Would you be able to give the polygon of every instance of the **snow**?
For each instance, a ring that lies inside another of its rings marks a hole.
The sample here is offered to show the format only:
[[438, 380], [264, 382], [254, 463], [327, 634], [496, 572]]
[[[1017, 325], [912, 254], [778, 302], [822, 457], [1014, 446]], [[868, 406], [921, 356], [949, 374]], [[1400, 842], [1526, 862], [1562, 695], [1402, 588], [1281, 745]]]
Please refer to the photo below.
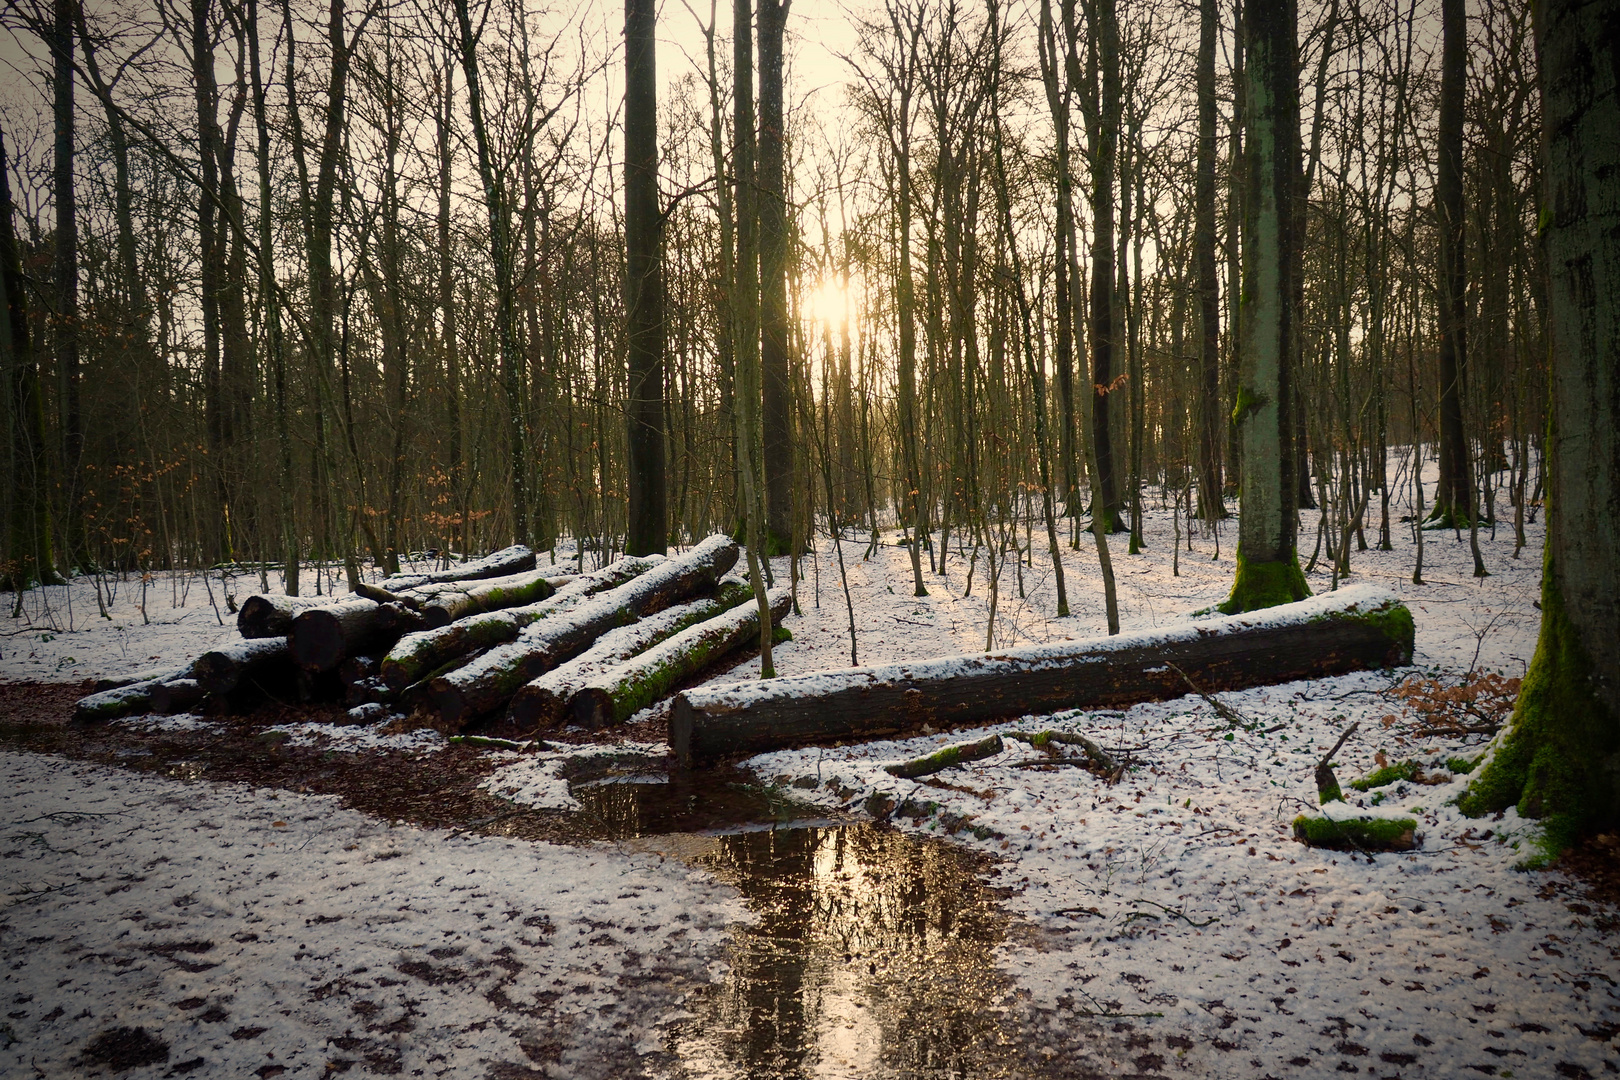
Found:
[[[1158, 1071], [1201, 1077], [1392, 1075], [1596, 1076], [1620, 1069], [1620, 941], [1613, 911], [1583, 897], [1561, 873], [1518, 873], [1532, 826], [1511, 810], [1497, 819], [1465, 820], [1450, 803], [1464, 782], [1445, 762], [1484, 754], [1483, 738], [1423, 736], [1388, 689], [1406, 674], [1523, 673], [1536, 644], [1542, 524], [1516, 560], [1506, 497], [1497, 499], [1503, 525], [1479, 536], [1490, 578], [1474, 579], [1466, 534], [1428, 533], [1423, 585], [1413, 585], [1410, 527], [1393, 523], [1393, 551], [1353, 551], [1351, 586], [1401, 598], [1417, 623], [1414, 671], [1349, 675], [1220, 695], [1252, 723], [1231, 728], [1196, 696], [1111, 712], [1067, 713], [903, 740], [763, 754], [750, 767], [832, 812], [896, 806], [895, 826], [991, 854], [1004, 908], [1021, 922], [996, 955], [1024, 1014], [1057, 1030], [1078, 1063], [1102, 1075]], [[98, 1029], [145, 1025], [174, 1042], [173, 1063], [205, 1055], [214, 1074], [237, 1075], [276, 1059], [294, 1074], [316, 1070], [346, 1040], [433, 1071], [481, 1070], [549, 1040], [583, 1076], [593, 1051], [622, 1074], [628, 1046], [666, 1045], [684, 988], [721, 974], [725, 928], [747, 917], [733, 892], [640, 844], [573, 849], [391, 827], [313, 797], [175, 781], [9, 753], [0, 804], [12, 904], [5, 912], [6, 993], [24, 997], [0, 1073], [36, 1060], [51, 1075]], [[1061, 620], [1038, 526], [1030, 565], [1003, 564], [991, 624], [988, 558], [952, 546], [944, 575], [922, 568], [929, 596], [914, 597], [909, 553], [888, 534], [867, 559], [865, 537], [842, 544], [855, 613], [856, 657], [834, 545], [825, 535], [804, 564], [791, 640], [773, 650], [785, 677], [1102, 637], [1107, 629], [1091, 537], [1072, 549], [1061, 530], [1071, 616]], [[195, 575], [151, 583], [143, 626], [137, 582], [120, 582], [102, 621], [90, 581], [32, 592], [0, 659], [0, 677], [69, 680], [179, 664], [235, 636]], [[1176, 633], [1231, 589], [1236, 526], [1193, 538], [1173, 576], [1170, 511], [1150, 509], [1143, 555], [1111, 540], [1126, 633]], [[1316, 807], [1314, 765], [1352, 721], [1361, 724], [1334, 760], [1350, 813], [1416, 818], [1422, 843], [1413, 853], [1371, 855], [1310, 849], [1292, 840], [1291, 819]], [[1132, 765], [1115, 785], [1010, 739], [997, 757], [910, 782], [882, 767], [982, 733], [1051, 728], [1083, 732]], [[505, 756], [485, 786], [515, 803], [565, 809], [565, 752]], [[1353, 792], [1348, 783], [1379, 765], [1412, 757], [1444, 782]], [[1139, 1068], [1120, 1039], [1081, 1037], [1121, 1016], [1164, 1062]], [[373, 738], [368, 729], [291, 724], [293, 737]], [[258, 590], [258, 574], [209, 581], [215, 600]], [[459, 971], [462, 981], [437, 988], [402, 969], [416, 963]], [[529, 914], [551, 920], [550, 951], [523, 944]], [[541, 1007], [532, 1019], [490, 1005], [494, 989]], [[757, 659], [712, 677], [715, 686], [757, 676]], [[213, 941], [204, 954], [150, 952], [184, 941]], [[43, 1039], [39, 1017], [58, 1002], [67, 1010]], [[402, 1016], [418, 1028], [407, 1038], [379, 1030]], [[254, 1040], [225, 1038], [238, 1025], [268, 1029]], [[1320, 567], [1308, 579], [1320, 597], [1333, 583]], [[215, 1002], [231, 1016], [215, 1025], [199, 1019]], [[1317, 516], [1307, 512], [1300, 538], [1310, 548]], [[441, 946], [467, 950], [441, 961], [424, 954]], [[176, 960], [221, 966], [189, 973]]]
[[730, 925], [747, 918], [733, 892], [683, 864], [602, 845], [570, 848], [393, 826], [341, 808], [335, 800], [212, 784], [183, 784], [35, 755], [2, 753], [0, 815], [8, 894], [0, 921], [7, 1019], [0, 1028], [0, 1075], [76, 1076], [75, 1057], [99, 1031], [142, 1027], [169, 1045], [168, 1065], [206, 1076], [319, 1076], [363, 1062], [366, 1072], [448, 1075], [516, 1074], [532, 1060], [551, 1061], [570, 1077], [619, 1076], [662, 1046], [662, 1026], [679, 1017], [686, 990], [710, 982]]

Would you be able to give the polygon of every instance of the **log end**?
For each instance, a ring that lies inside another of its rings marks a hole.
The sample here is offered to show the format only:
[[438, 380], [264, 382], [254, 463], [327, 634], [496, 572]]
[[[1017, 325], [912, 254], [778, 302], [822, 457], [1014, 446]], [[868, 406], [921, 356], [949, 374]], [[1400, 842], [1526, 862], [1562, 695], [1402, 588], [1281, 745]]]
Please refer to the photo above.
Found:
[[567, 704], [549, 690], [531, 685], [526, 686], [515, 695], [508, 709], [507, 722], [513, 730], [523, 732], [554, 729], [561, 724]]
[[210, 691], [196, 679], [174, 679], [154, 686], [151, 695], [151, 708], [154, 712], [170, 715], [183, 711], [200, 702]]
[[691, 768], [694, 764], [692, 749], [692, 739], [694, 724], [694, 710], [685, 692], [675, 695], [669, 721], [668, 741], [673, 754], [682, 768]]
[[588, 730], [597, 730], [610, 726], [614, 719], [614, 701], [611, 693], [599, 687], [586, 687], [575, 692], [569, 700], [568, 711], [571, 722]]
[[280, 610], [270, 598], [263, 595], [256, 594], [248, 597], [243, 603], [237, 614], [237, 629], [244, 639], [253, 639], [285, 636], [289, 631], [292, 620], [285, 611]]
[[343, 629], [337, 617], [327, 609], [314, 609], [302, 613], [293, 620], [289, 636], [289, 644], [294, 662], [306, 671], [323, 672], [334, 669], [345, 656], [345, 643]]

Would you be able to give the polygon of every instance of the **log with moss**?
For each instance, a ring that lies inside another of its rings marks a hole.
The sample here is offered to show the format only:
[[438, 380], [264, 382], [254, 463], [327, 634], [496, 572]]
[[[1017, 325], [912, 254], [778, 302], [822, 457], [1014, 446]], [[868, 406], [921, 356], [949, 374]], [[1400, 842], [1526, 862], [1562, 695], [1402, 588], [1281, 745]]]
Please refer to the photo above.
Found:
[[666, 561], [660, 556], [622, 558], [606, 567], [578, 577], [557, 590], [551, 597], [538, 603], [470, 616], [437, 628], [406, 634], [394, 644], [382, 661], [381, 676], [390, 689], [402, 691], [453, 660], [515, 640], [527, 626], [569, 610], [594, 595], [619, 587]]
[[237, 625], [240, 635], [247, 639], [272, 638], [286, 638], [297, 615], [306, 610], [333, 605], [340, 602], [331, 596], [297, 597], [256, 594], [245, 599], [238, 612]]
[[190, 678], [192, 666], [188, 664], [156, 676], [85, 696], [77, 701], [73, 716], [74, 723], [89, 723], [109, 720], [153, 710], [152, 695], [159, 685], [173, 680]]
[[448, 731], [482, 714], [504, 707], [523, 685], [586, 650], [600, 635], [698, 594], [713, 590], [721, 577], [735, 565], [739, 550], [734, 540], [718, 534], [639, 577], [556, 616], [539, 621], [525, 628], [515, 641], [494, 648], [467, 665], [432, 680], [429, 690], [440, 727]]
[[[653, 648], [601, 673], [574, 691], [568, 702], [568, 714], [572, 722], [591, 730], [623, 722], [632, 715], [659, 700], [737, 649], [758, 641], [760, 629], [758, 604], [744, 603], [713, 618], [693, 625]], [[789, 588], [776, 588], [769, 595], [773, 627], [791, 610], [792, 593]]]
[[512, 575], [534, 570], [537, 562], [535, 553], [525, 545], [517, 544], [480, 558], [456, 565], [443, 570], [419, 574], [400, 574], [386, 577], [381, 584], [385, 588], [396, 593], [431, 583], [461, 582]]
[[1422, 838], [1416, 832], [1416, 819], [1357, 816], [1340, 817], [1301, 814], [1293, 821], [1294, 837], [1308, 846], [1351, 851], [1409, 851], [1417, 847]]
[[1242, 615], [1180, 623], [1174, 626], [1098, 639], [692, 689], [677, 695], [671, 722], [671, 745], [682, 762], [695, 763], [801, 745], [879, 738], [1072, 708], [1112, 707], [1183, 696], [1188, 675], [1208, 693], [1408, 664], [1412, 655], [1414, 629], [1411, 614], [1397, 599], [1371, 586], [1354, 586], [1297, 603]]
[[558, 573], [552, 568], [472, 583], [459, 583], [425, 587], [419, 591], [424, 595], [420, 608], [429, 628], [442, 627], [466, 617], [488, 612], [538, 603], [549, 598], [560, 588], [575, 580], [575, 575]]
[[1004, 747], [1002, 738], [996, 733], [977, 740], [948, 745], [927, 755], [885, 767], [885, 771], [894, 776], [906, 779], [913, 779], [932, 774], [966, 763], [986, 759], [1002, 752]]
[[692, 627], [753, 599], [752, 590], [739, 580], [724, 581], [715, 595], [679, 605], [602, 635], [588, 650], [523, 686], [514, 696], [507, 712], [507, 725], [517, 733], [552, 728], [564, 721], [572, 695], [602, 673]]
[[269, 639], [257, 639], [229, 643], [205, 653], [193, 665], [192, 676], [209, 694], [226, 695], [249, 677], [266, 677], [276, 683], [290, 684], [293, 676], [292, 663], [288, 644], [285, 640]]

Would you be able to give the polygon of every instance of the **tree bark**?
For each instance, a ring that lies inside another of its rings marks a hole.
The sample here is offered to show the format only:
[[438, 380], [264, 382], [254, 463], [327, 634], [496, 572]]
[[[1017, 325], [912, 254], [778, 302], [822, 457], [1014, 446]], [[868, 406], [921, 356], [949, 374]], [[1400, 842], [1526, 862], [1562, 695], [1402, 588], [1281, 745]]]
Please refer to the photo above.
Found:
[[1216, 110], [1215, 59], [1219, 29], [1217, 0], [1200, 0], [1200, 42], [1197, 62], [1196, 85], [1198, 116], [1198, 142], [1196, 155], [1194, 240], [1199, 308], [1199, 356], [1198, 379], [1200, 398], [1198, 408], [1199, 442], [1199, 516], [1209, 523], [1225, 518], [1221, 457], [1220, 372], [1220, 300], [1216, 256]]
[[208, 693], [222, 696], [233, 690], [248, 676], [280, 676], [282, 681], [291, 682], [294, 672], [287, 641], [274, 639], [258, 639], [232, 643], [204, 653], [193, 665], [191, 675]]
[[449, 583], [488, 579], [517, 574], [533, 570], [537, 563], [535, 553], [524, 544], [516, 544], [475, 560], [460, 564], [449, 569], [421, 574], [403, 574], [385, 578], [382, 584], [393, 591], [411, 589], [433, 583]]
[[1410, 663], [1414, 629], [1408, 609], [1375, 588], [1351, 587], [1267, 616], [1239, 616], [1194, 623], [1145, 634], [776, 679], [770, 682], [697, 688], [678, 694], [671, 722], [670, 744], [680, 761], [690, 764], [804, 744], [884, 737], [1061, 709], [1110, 707], [1183, 696], [1184, 673], [1210, 692]]
[[332, 598], [319, 596], [303, 597], [255, 594], [248, 597], [242, 604], [237, 615], [237, 630], [244, 639], [285, 638], [290, 633], [293, 621], [299, 613], [313, 608], [331, 606]]
[[1612, 828], [1620, 819], [1620, 638], [1620, 534], [1614, 522], [1620, 483], [1620, 207], [1614, 199], [1614, 176], [1620, 168], [1620, 84], [1620, 38], [1615, 35], [1619, 5], [1612, 1], [1545, 0], [1534, 11], [1540, 54], [1544, 171], [1543, 233], [1550, 275], [1551, 424], [1547, 449], [1548, 519], [1542, 592], [1543, 621], [1538, 642], [1510, 723], [1497, 738], [1490, 759], [1459, 803], [1465, 813], [1478, 816], [1516, 804], [1523, 815], [1541, 819], [1544, 832], [1536, 863], [1549, 861], [1583, 832]]

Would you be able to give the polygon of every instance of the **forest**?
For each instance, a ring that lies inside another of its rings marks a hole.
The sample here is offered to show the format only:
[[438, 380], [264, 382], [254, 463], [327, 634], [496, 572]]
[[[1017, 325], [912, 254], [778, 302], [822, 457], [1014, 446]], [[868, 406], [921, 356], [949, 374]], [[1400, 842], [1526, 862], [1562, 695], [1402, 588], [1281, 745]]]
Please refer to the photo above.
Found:
[[33, 1075], [445, 1075], [668, 1080], [1340, 1076], [1599, 1076], [1620, 1063], [1620, 331], [1620, 0], [631, 0], [572, 4], [517, 0], [9, 0], [0, 11], [0, 390], [9, 481], [0, 494], [0, 861], [0, 1074]]
[[[1528, 5], [1328, 0], [1299, 7], [1275, 101], [1255, 72], [1272, 60], [1233, 4], [888, 1], [853, 10], [845, 51], [815, 39], [825, 15], [763, 0], [757, 12], [676, 5], [554, 11], [518, 3], [215, 3], [87, 6], [68, 1], [8, 6], [12, 54], [3, 109], [9, 273], [7, 580], [23, 583], [95, 567], [131, 573], [238, 562], [283, 564], [296, 594], [300, 565], [365, 561], [395, 571], [402, 552], [468, 552], [575, 537], [602, 556], [758, 526], [759, 549], [787, 553], [827, 530], [913, 537], [914, 590], [957, 550], [1048, 559], [1099, 520], [1098, 550], [1139, 548], [1143, 502], [1178, 507], [1189, 529], [1213, 530], [1241, 486], [1244, 218], [1277, 197], [1285, 330], [1280, 452], [1288, 504], [1327, 510], [1300, 557], [1351, 574], [1357, 551], [1419, 536], [1390, 513], [1394, 494], [1446, 528], [1523, 527], [1540, 505], [1547, 394], [1546, 267], [1537, 241], [1539, 103]], [[1293, 117], [1274, 155], [1251, 122], [1278, 107]], [[1438, 452], [1439, 483], [1423, 492], [1414, 461]], [[1293, 178], [1266, 195], [1273, 165]]]

